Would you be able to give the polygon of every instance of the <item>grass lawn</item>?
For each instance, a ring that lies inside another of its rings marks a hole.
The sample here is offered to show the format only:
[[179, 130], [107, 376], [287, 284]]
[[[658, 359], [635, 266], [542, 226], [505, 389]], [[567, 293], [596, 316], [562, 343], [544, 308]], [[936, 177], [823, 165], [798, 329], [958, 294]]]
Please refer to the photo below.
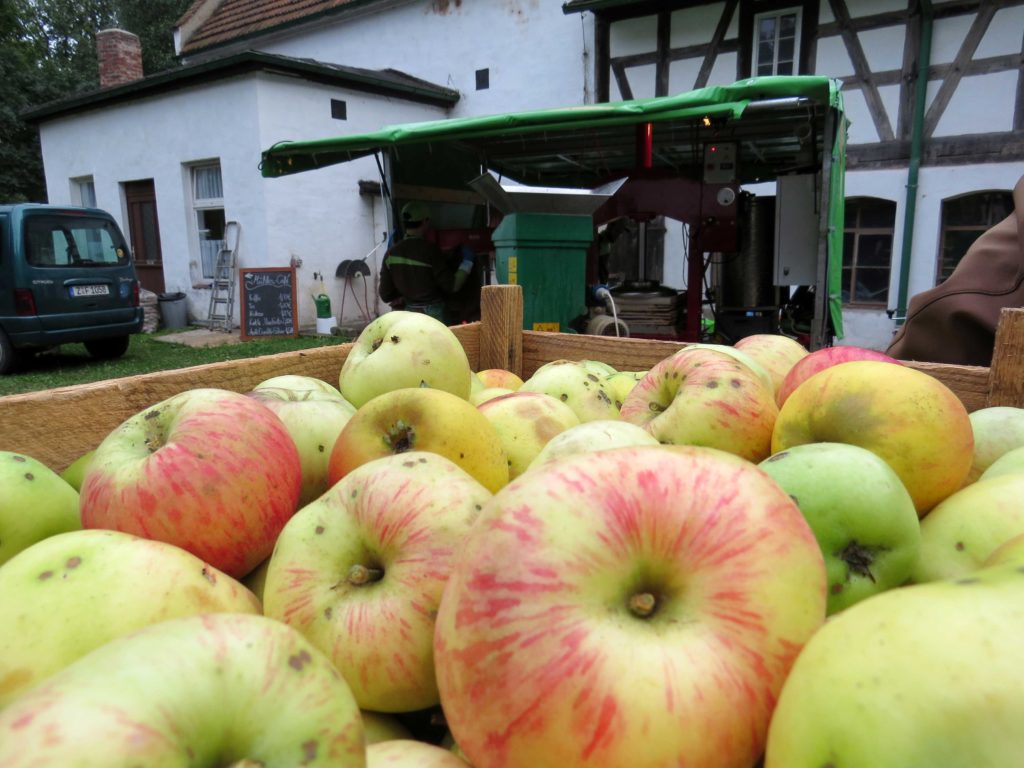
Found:
[[344, 343], [348, 338], [341, 336], [301, 336], [297, 338], [273, 338], [248, 341], [208, 348], [194, 348], [180, 344], [157, 341], [155, 337], [180, 332], [183, 328], [147, 334], [143, 333], [132, 335], [128, 352], [120, 359], [105, 361], [97, 360], [89, 356], [83, 344], [67, 344], [50, 351], [26, 358], [17, 372], [0, 377], [0, 396], [10, 395], [164, 370], [175, 369], [196, 365], [258, 356]]

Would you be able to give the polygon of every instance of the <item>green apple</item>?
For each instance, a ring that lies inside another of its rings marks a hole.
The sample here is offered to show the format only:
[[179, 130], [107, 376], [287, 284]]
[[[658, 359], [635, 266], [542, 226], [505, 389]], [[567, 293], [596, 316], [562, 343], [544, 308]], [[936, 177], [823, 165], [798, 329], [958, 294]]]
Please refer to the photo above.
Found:
[[335, 442], [356, 409], [337, 392], [332, 393], [321, 389], [298, 390], [278, 387], [261, 387], [247, 393], [274, 412], [283, 423], [296, 445], [301, 467], [302, 480], [298, 507], [304, 506], [318, 497], [329, 488], [328, 475], [329, 459]]
[[775, 454], [759, 464], [795, 501], [814, 532], [824, 556], [828, 577], [828, 614], [836, 613], [869, 596], [906, 583], [917, 560], [921, 537], [919, 520], [911, 497], [894, 471], [872, 452], [854, 445], [835, 443], [813, 443], [797, 446]]
[[280, 534], [268, 570], [264, 592], [264, 614], [293, 626], [326, 654], [349, 684], [361, 708], [382, 712], [409, 712], [437, 705], [438, 697], [433, 664], [434, 620], [447, 579], [472, 523], [491, 494], [467, 473], [442, 456], [419, 450], [374, 460], [353, 470], [316, 501], [298, 511]]
[[82, 528], [79, 513], [79, 495], [76, 489], [40, 461], [20, 453], [0, 451], [0, 565], [35, 543], [55, 534]]
[[170, 618], [212, 612], [261, 613], [257, 597], [235, 580], [182, 549], [172, 545], [110, 530], [81, 530], [56, 535], [27, 548], [0, 568], [0, 669], [0, 709], [25, 690], [111, 639]]
[[978, 481], [964, 487], [941, 502], [921, 522], [921, 546], [919, 559], [912, 576], [915, 582], [924, 582], [965, 576], [979, 568], [998, 547], [1019, 534], [1024, 534], [1024, 474], [1010, 474]]
[[523, 384], [518, 391], [523, 392], [540, 392], [556, 398], [567, 404], [574, 411], [581, 422], [603, 419], [616, 419], [619, 415], [619, 410], [603, 381], [604, 375], [593, 372], [580, 363], [568, 360], [556, 360], [541, 366]]
[[74, 461], [60, 473], [60, 477], [63, 479], [77, 491], [80, 491], [85, 474], [92, 460], [95, 451], [93, 450], [84, 454]]
[[771, 440], [778, 411], [772, 390], [752, 368], [739, 360], [736, 355], [708, 345], [690, 345], [660, 362], [633, 388], [620, 410], [622, 420], [643, 427], [661, 443], [677, 445], [694, 445], [724, 450], [754, 463], [770, 456]]
[[659, 445], [658, 440], [641, 427], [621, 420], [600, 420], [585, 423], [570, 427], [549, 440], [529, 465], [530, 470], [540, 467], [564, 457], [578, 454], [623, 447], [646, 445]]
[[403, 739], [370, 744], [367, 750], [367, 768], [468, 768], [468, 763], [449, 750], [433, 744], [410, 739]]
[[508, 482], [508, 460], [494, 426], [469, 401], [442, 390], [425, 388], [406, 388], [385, 393], [360, 407], [345, 426], [334, 445], [329, 462], [329, 484], [333, 485], [355, 468], [374, 459], [415, 450], [429, 451], [444, 456], [462, 468], [493, 493]]
[[1024, 408], [1001, 406], [994, 406], [973, 411], [969, 415], [974, 437], [974, 449], [972, 465], [965, 483], [975, 482], [996, 460], [1011, 450], [1024, 447]]
[[345, 398], [358, 408], [373, 398], [390, 391], [403, 388], [427, 387], [451, 393], [465, 400], [470, 396], [473, 375], [466, 353], [455, 334], [440, 321], [421, 313], [391, 310], [366, 326], [352, 345], [339, 376], [339, 389]]
[[596, 360], [584, 359], [579, 361], [583, 367], [601, 377], [605, 377], [610, 376], [618, 372], [614, 367], [602, 361]]
[[992, 462], [982, 473], [978, 480], [983, 480], [1004, 475], [1024, 472], [1024, 447], [1011, 449]]
[[514, 479], [524, 472], [551, 439], [573, 426], [580, 425], [580, 421], [575, 412], [565, 403], [547, 394], [520, 390], [487, 401], [478, 406], [479, 410], [495, 428], [508, 459], [509, 479]]
[[255, 595], [262, 605], [263, 595], [270, 558], [269, 555], [265, 560], [242, 579], [241, 583]]
[[980, 569], [969, 578], [898, 588], [868, 599], [831, 618], [805, 645], [784, 684], [770, 724], [764, 768], [918, 768], [995, 768], [1019, 765], [1024, 749], [1024, 662], [1024, 575], [1016, 565]]
[[78, 768], [130, 768], [134, 766], [222, 766], [276, 768], [364, 768], [365, 744], [359, 710], [346, 684], [323, 654], [292, 628], [263, 616], [221, 613], [171, 619], [114, 640], [88, 654], [16, 700], [0, 714], [0, 764], [7, 768], [28, 768], [32, 766], [74, 766]]

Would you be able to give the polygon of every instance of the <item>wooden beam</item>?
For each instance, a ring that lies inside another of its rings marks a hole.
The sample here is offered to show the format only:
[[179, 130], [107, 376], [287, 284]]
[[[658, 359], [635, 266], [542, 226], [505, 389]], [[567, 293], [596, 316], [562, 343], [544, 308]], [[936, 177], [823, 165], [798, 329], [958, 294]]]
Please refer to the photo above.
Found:
[[880, 141], [892, 141], [895, 137], [890, 121], [876, 85], [868, 62], [856, 32], [851, 25], [850, 16], [844, 0], [829, 0], [830, 6], [839, 25], [840, 33], [854, 68], [855, 73], [861, 83], [861, 87]]
[[[920, 84], [918, 74], [921, 52], [920, 48], [923, 23], [923, 17], [920, 12], [906, 19], [905, 42], [901, 70], [896, 73], [901, 87], [897, 119], [896, 134], [899, 139], [909, 141], [912, 135], [915, 95], [919, 87], [927, 87], [927, 80]], [[881, 73], [875, 73], [875, 80], [877, 87], [884, 84], [880, 77]]]
[[479, 357], [479, 364], [474, 370], [501, 368], [521, 376], [523, 363], [523, 291], [520, 285], [489, 285], [482, 288], [481, 297], [481, 325]]
[[661, 97], [668, 95], [669, 83], [669, 68], [670, 60], [668, 54], [671, 36], [671, 14], [666, 11], [657, 14], [657, 23], [656, 36], [657, 54], [655, 80], [655, 97]]
[[597, 103], [607, 103], [610, 99], [610, 25], [607, 19], [601, 15], [596, 15], [594, 23], [595, 27], [595, 99]]
[[926, 138], [933, 136], [937, 125], [957, 88], [966, 69], [990, 24], [997, 9], [996, 4], [993, 0], [982, 0], [977, 14], [952, 64], [925, 115], [923, 133]]
[[716, 27], [709, 42], [694, 84], [695, 89], [703, 88], [707, 85], [714, 65], [739, 2], [739, 0], [726, 0], [721, 15], [718, 20]]

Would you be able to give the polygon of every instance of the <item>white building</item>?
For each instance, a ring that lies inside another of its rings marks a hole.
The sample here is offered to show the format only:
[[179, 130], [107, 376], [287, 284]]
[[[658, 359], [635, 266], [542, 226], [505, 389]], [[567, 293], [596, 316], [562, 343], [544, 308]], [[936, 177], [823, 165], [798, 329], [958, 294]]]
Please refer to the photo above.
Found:
[[[1009, 190], [1024, 173], [1024, 0], [832, 0], [681, 2], [646, 0], [332, 0], [295, 4], [279, 0], [245, 4], [198, 0], [179, 23], [175, 39], [185, 67], [38, 108], [31, 116], [39, 124], [50, 202], [82, 202], [94, 189], [96, 204], [120, 215], [139, 260], [155, 262], [147, 282], [154, 290], [187, 292], [194, 318], [204, 318], [208, 300], [209, 256], [223, 219], [241, 222], [240, 263], [245, 266], [299, 266], [300, 319], [313, 324], [314, 272], [323, 275], [337, 313], [344, 298], [343, 324], [364, 319], [373, 286], [334, 276], [342, 260], [365, 259], [374, 278], [383, 249], [374, 250], [390, 226], [372, 157], [280, 179], [262, 179], [258, 167], [260, 152], [278, 141], [370, 132], [385, 125], [665, 95], [762, 74], [816, 74], [842, 78], [849, 127], [843, 342], [884, 349], [907, 298], [947, 276], [972, 238], [1008, 213]], [[666, 228], [662, 280], [671, 287], [685, 288], [682, 231]], [[919, 73], [926, 73], [926, 91], [917, 102]]]

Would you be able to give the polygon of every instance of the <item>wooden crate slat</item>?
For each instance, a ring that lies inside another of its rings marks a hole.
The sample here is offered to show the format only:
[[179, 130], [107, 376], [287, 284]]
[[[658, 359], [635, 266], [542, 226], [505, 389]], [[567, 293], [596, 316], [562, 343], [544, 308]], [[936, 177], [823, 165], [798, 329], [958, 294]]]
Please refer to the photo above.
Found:
[[[214, 387], [245, 393], [267, 378], [285, 374], [312, 376], [337, 386], [339, 373], [352, 345], [343, 344], [240, 360], [228, 361], [4, 397], [0, 397], [0, 450], [27, 454], [59, 472], [80, 456], [96, 447], [103, 437], [129, 417], [154, 404], [183, 391], [201, 387]], [[478, 365], [480, 323], [471, 323], [451, 329], [467, 352], [471, 365]]]
[[970, 412], [986, 407], [989, 393], [990, 368], [985, 367], [942, 364], [912, 361], [901, 361], [905, 365], [933, 376], [952, 390]]

